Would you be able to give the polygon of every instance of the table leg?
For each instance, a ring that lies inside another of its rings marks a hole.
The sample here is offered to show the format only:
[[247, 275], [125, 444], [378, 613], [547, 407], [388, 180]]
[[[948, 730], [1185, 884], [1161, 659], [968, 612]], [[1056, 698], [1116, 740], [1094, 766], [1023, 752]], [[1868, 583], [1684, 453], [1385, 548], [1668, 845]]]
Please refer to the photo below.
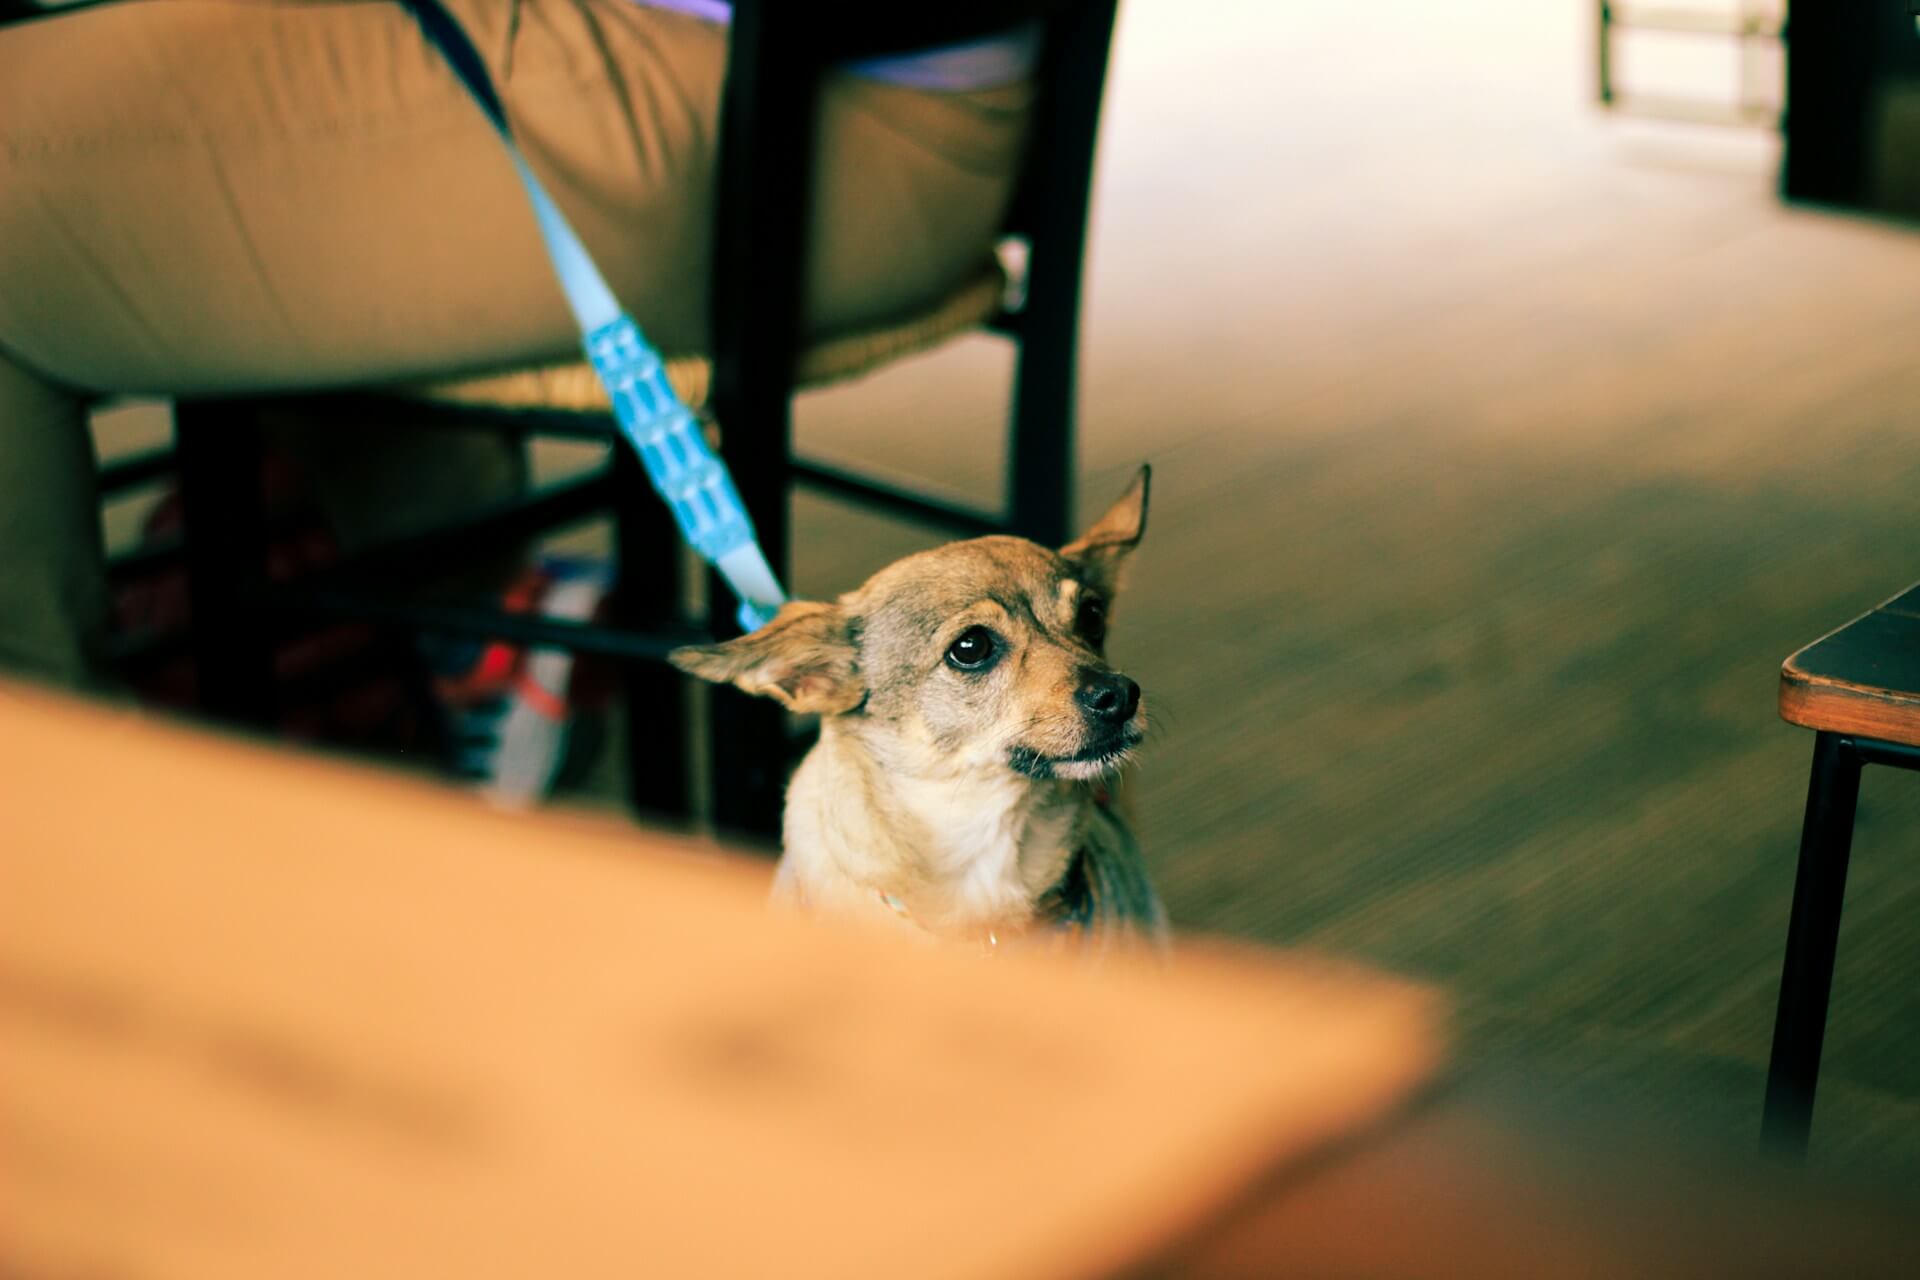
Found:
[[1816, 739], [1763, 1112], [1762, 1137], [1764, 1147], [1791, 1160], [1802, 1158], [1806, 1150], [1833, 973], [1862, 763], [1850, 740], [1835, 734], [1819, 733]]

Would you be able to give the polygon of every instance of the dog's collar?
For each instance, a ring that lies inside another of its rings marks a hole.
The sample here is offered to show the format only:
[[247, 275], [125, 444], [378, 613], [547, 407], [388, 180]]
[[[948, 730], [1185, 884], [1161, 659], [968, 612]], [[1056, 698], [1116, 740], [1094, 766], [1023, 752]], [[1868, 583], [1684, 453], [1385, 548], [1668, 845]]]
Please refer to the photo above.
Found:
[[[923, 928], [898, 897], [876, 889], [876, 894], [881, 903], [918, 928]], [[985, 936], [984, 947], [988, 954], [997, 953], [998, 943], [997, 933], [989, 928]]]
[[[1059, 881], [1037, 899], [1035, 918], [1047, 927], [1061, 932], [1080, 933], [1091, 927], [1097, 908], [1096, 897], [1087, 866], [1087, 855], [1084, 847], [1074, 853]], [[902, 918], [918, 927], [922, 927], [902, 901], [894, 895], [876, 889], [879, 901]], [[996, 931], [990, 930], [985, 934], [984, 945], [989, 954], [996, 952], [999, 944]]]
[[[1050, 929], [1063, 933], [1082, 934], [1091, 929], [1099, 908], [1098, 890], [1089, 871], [1087, 850], [1084, 844], [1073, 853], [1060, 879], [1036, 901], [1035, 919]], [[876, 889], [876, 896], [883, 905], [916, 927], [923, 928], [899, 897]], [[1101, 809], [1111, 809], [1113, 801], [1112, 792], [1104, 785], [1093, 790], [1092, 801]], [[989, 954], [996, 953], [999, 944], [996, 931], [988, 930], [983, 944]]]

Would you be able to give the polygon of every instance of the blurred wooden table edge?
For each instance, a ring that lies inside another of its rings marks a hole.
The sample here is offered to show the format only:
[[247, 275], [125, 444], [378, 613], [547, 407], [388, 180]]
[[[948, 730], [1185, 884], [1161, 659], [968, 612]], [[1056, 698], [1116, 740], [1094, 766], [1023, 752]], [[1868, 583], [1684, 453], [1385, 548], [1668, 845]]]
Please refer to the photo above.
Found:
[[918, 1277], [1103, 1274], [1126, 1269], [1209, 1219], [1261, 1178], [1378, 1119], [1430, 1079], [1445, 1059], [1445, 1009], [1432, 991], [1327, 960], [1201, 945], [1163, 966], [1129, 955], [1091, 969], [1046, 952], [983, 955], [808, 924], [764, 909], [766, 868], [708, 843], [602, 822], [503, 812], [440, 788], [0, 685], [0, 1200], [10, 1204], [6, 1264], [25, 1275], [83, 1268], [205, 1276], [339, 1274], [914, 1274]]

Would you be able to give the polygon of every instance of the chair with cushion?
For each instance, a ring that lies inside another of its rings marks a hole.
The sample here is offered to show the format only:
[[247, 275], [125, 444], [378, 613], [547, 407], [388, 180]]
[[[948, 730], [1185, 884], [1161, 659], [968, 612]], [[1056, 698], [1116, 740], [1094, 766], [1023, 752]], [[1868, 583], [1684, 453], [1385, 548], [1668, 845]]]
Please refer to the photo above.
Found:
[[[1115, 0], [1032, 0], [950, 6], [736, 4], [722, 101], [709, 353], [671, 365], [674, 387], [706, 417], [777, 573], [789, 572], [789, 493], [796, 483], [963, 537], [1002, 530], [1057, 544], [1067, 539], [1072, 507], [1076, 336], [1089, 187]], [[601, 471], [285, 583], [267, 581], [259, 432], [246, 429], [266, 404], [256, 397], [176, 402], [175, 452], [184, 499], [194, 658], [203, 710], [241, 723], [268, 724], [274, 697], [270, 642], [290, 626], [347, 618], [444, 635], [497, 638], [618, 659], [623, 665], [632, 735], [629, 788], [636, 809], [677, 819], [703, 808], [718, 828], [765, 837], [777, 832], [789, 743], [780, 708], [726, 689], [706, 690], [707, 805], [692, 803], [687, 688], [663, 660], [670, 647], [734, 627], [725, 587], [708, 583], [704, 626], [687, 617], [678, 533], [635, 461], [617, 446]], [[958, 289], [906, 322], [801, 346], [797, 341], [814, 106], [825, 70], [848, 59], [938, 47], [1037, 19], [1045, 26], [1028, 162], [1017, 188], [1003, 249]], [[863, 374], [982, 326], [1016, 345], [1004, 509], [973, 511], [793, 455], [790, 408], [795, 392]], [[390, 586], [402, 570], [425, 576], [485, 547], [505, 547], [610, 510], [617, 524], [618, 614], [611, 626], [433, 602]], [[342, 414], [403, 412], [424, 431], [444, 423], [608, 441], [616, 439], [605, 396], [587, 364], [568, 364], [301, 398]], [[1022, 263], [1011, 281], [1002, 261]]]

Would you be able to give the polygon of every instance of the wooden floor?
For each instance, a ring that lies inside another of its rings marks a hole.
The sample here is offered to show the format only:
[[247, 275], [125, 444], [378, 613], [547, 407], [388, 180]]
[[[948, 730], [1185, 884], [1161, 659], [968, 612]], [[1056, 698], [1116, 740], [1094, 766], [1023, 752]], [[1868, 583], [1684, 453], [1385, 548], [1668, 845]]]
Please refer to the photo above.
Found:
[[[1541, 1093], [1604, 1092], [1656, 1119], [1741, 1148], [1754, 1140], [1811, 738], [1775, 718], [1776, 671], [1785, 654], [1920, 576], [1920, 243], [1912, 232], [1778, 205], [1768, 138], [1663, 132], [1599, 118], [1588, 109], [1584, 5], [1209, 6], [1203, 25], [1173, 0], [1128, 0], [1123, 17], [1100, 180], [1084, 362], [1084, 505], [1095, 510], [1141, 458], [1157, 467], [1152, 523], [1113, 641], [1161, 727], [1141, 775], [1144, 839], [1177, 920], [1187, 927], [1331, 949], [1444, 981], [1459, 993], [1471, 1048]], [[1868, 772], [1813, 1155], [1815, 1161], [1920, 1178], [1920, 777]], [[807, 447], [990, 500], [1001, 461], [992, 395], [1005, 355], [984, 340], [805, 406]], [[797, 585], [814, 594], [842, 589], [916, 544], [914, 533], [803, 501]]]

